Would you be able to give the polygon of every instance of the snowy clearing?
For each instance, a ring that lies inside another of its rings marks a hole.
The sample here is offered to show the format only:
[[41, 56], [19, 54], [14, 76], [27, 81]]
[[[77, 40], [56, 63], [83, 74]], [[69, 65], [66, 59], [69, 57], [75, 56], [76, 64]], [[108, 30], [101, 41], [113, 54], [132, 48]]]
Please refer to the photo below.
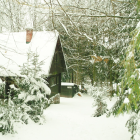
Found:
[[2, 135], [0, 132], [0, 140], [129, 140], [131, 135], [125, 126], [125, 124], [129, 117], [129, 115], [121, 115], [118, 117], [114, 118], [113, 116], [107, 119], [105, 115], [104, 115], [100, 117], [92, 117], [93, 111], [94, 113], [95, 108], [92, 107], [93, 99], [91, 96], [85, 94], [81, 97], [76, 95], [74, 98], [67, 98], [61, 97], [61, 103], [59, 104], [52, 104], [50, 107], [45, 110], [44, 115], [46, 119], [46, 120], [45, 124], [41, 125], [33, 123], [35, 122], [30, 121], [28, 125], [23, 124], [19, 124], [16, 126], [17, 134], [12, 134]]

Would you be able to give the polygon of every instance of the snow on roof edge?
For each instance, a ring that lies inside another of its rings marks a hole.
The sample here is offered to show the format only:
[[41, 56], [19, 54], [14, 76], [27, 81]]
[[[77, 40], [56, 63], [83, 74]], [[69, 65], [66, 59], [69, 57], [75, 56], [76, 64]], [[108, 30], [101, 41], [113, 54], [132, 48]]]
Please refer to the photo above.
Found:
[[64, 86], [73, 86], [77, 84], [73, 83], [61, 82], [61, 85]]

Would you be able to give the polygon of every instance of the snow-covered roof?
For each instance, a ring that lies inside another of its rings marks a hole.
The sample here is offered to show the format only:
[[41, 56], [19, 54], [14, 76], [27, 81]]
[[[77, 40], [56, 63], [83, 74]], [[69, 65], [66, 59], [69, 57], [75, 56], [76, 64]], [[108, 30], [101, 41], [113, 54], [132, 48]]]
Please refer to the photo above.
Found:
[[76, 84], [74, 83], [61, 82], [61, 85], [64, 86], [74, 86]]
[[44, 65], [42, 66], [43, 74], [49, 75], [49, 71], [51, 66], [52, 61], [56, 46], [59, 34], [57, 31], [47, 31], [33, 32], [33, 36], [31, 42], [28, 44], [26, 44], [26, 31], [24, 32], [5, 33], [0, 34], [0, 76], [13, 76], [20, 75], [20, 66], [22, 66], [24, 65], [22, 64], [27, 62], [27, 54], [29, 51], [30, 50], [33, 52], [37, 52], [37, 53], [39, 56], [39, 62], [42, 61], [44, 62]]

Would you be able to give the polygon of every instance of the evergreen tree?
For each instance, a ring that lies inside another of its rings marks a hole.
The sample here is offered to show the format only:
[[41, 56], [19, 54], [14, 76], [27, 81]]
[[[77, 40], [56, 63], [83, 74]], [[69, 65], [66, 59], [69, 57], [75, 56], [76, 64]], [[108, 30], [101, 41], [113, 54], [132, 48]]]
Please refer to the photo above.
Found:
[[22, 79], [17, 81], [17, 83], [22, 92], [18, 95], [18, 98], [28, 106], [32, 109], [31, 110], [27, 112], [30, 116], [35, 122], [39, 122], [43, 113], [43, 109], [45, 109], [48, 105], [48, 100], [46, 96], [46, 95], [50, 95], [51, 92], [47, 85], [47, 81], [44, 80], [39, 74], [40, 71], [41, 73], [41, 67], [43, 64], [43, 62], [39, 62], [39, 55], [38, 55], [35, 53], [30, 51], [28, 54], [27, 63], [23, 64], [23, 69], [21, 69], [21, 74], [25, 75], [26, 76]]
[[137, 25], [136, 29], [132, 32], [133, 37], [131, 42], [128, 48], [126, 53], [126, 57], [124, 63], [124, 71], [125, 69], [124, 75], [122, 79], [120, 87], [117, 94], [118, 95], [118, 99], [114, 106], [113, 107], [110, 112], [111, 113], [114, 115], [118, 115], [121, 113], [127, 112], [132, 113], [132, 114], [131, 118], [127, 121], [126, 125], [128, 128], [128, 129], [132, 134], [132, 135], [131, 139], [134, 140], [135, 138], [135, 134], [139, 133], [139, 123], [138, 125], [140, 114], [140, 58], [139, 60], [140, 56], [140, 21]]
[[[28, 123], [28, 119], [30, 118], [35, 122], [39, 122], [37, 123], [42, 124], [44, 121], [43, 114], [43, 110], [48, 107], [48, 100], [46, 96], [46, 95], [50, 95], [51, 92], [48, 86], [47, 87], [47, 82], [40, 76], [39, 72], [41, 71], [41, 67], [43, 63], [39, 61], [38, 57], [39, 57], [36, 53], [30, 52], [29, 51], [28, 56], [27, 63], [23, 64], [23, 68], [21, 68], [21, 72], [23, 75], [22, 77], [18, 77], [12, 78], [13, 82], [14, 83], [10, 85], [10, 88], [8, 94], [8, 98], [4, 99], [0, 99], [0, 132], [2, 132], [2, 134], [9, 133], [15, 133], [15, 131], [14, 126], [16, 122], [23, 122], [27, 124]], [[5, 90], [4, 89], [5, 83], [1, 81], [0, 88], [1, 86], [0, 94], [4, 94]]]

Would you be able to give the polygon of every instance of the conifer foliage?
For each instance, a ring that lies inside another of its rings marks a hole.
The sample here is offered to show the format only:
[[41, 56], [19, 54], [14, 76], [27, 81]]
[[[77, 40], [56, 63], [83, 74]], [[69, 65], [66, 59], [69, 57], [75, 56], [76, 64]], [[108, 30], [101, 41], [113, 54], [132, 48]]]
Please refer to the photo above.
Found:
[[128, 112], [133, 113], [129, 120], [127, 121], [126, 125], [128, 128], [128, 129], [132, 134], [131, 140], [133, 140], [135, 139], [135, 135], [139, 133], [139, 126], [140, 110], [140, 21], [137, 25], [136, 29], [132, 32], [133, 37], [128, 48], [126, 53], [126, 57], [124, 62], [124, 66], [125, 72], [121, 82], [120, 89], [117, 94], [118, 94], [118, 99], [117, 101], [111, 110], [112, 114], [117, 115], [121, 113]]
[[[40, 70], [41, 72], [41, 67], [43, 64], [43, 62], [39, 62], [39, 55], [35, 54], [37, 53], [29, 52], [28, 55], [27, 63], [23, 65], [23, 69], [21, 69], [21, 73], [24, 74], [25, 74], [24, 80], [18, 81], [18, 84], [22, 92], [18, 95], [18, 99], [19, 99], [23, 102], [29, 107], [32, 109], [26, 112], [31, 116], [29, 117], [35, 121], [35, 122], [39, 122], [43, 113], [43, 109], [45, 109], [48, 105], [48, 100], [46, 97], [46, 95], [50, 95], [50, 91], [51, 92], [47, 85], [47, 82], [40, 76], [39, 75]], [[26, 70], [26, 71], [23, 70], [27, 69]]]
[[98, 117], [102, 115], [107, 112], [107, 105], [103, 100], [101, 96], [98, 96], [96, 99], [96, 104], [97, 108], [95, 112], [94, 117]]
[[108, 96], [109, 94], [109, 89], [108, 91], [109, 87], [108, 87], [104, 84], [103, 88], [102, 86], [101, 88], [99, 82], [96, 87], [95, 84], [93, 87], [92, 85], [87, 87], [89, 88], [89, 87], [91, 88], [93, 92], [92, 91], [92, 95], [94, 99], [93, 107], [97, 107], [94, 114], [93, 113], [93, 117], [98, 117], [102, 116], [102, 115], [107, 113], [108, 111], [107, 104], [105, 100]]
[[[6, 99], [1, 99], [0, 102], [0, 130], [3, 134], [8, 133], [14, 133], [15, 131], [14, 126], [16, 122], [22, 122], [26, 124], [28, 124], [28, 122], [29, 118], [33, 120], [35, 122], [41, 124], [44, 122], [43, 111], [44, 109], [48, 107], [48, 100], [46, 96], [46, 95], [50, 95], [51, 92], [48, 86], [47, 87], [47, 83], [39, 73], [40, 71], [41, 73], [41, 65], [44, 63], [39, 63], [38, 57], [39, 56], [32, 52], [28, 52], [28, 58], [27, 63], [25, 63], [21, 69], [21, 72], [22, 76], [11, 79], [14, 81], [14, 84], [11, 84], [10, 87], [8, 94], [8, 98]], [[5, 92], [4, 88], [1, 88], [1, 94]], [[1, 87], [5, 87], [3, 85], [6, 83], [2, 82], [1, 83]]]

